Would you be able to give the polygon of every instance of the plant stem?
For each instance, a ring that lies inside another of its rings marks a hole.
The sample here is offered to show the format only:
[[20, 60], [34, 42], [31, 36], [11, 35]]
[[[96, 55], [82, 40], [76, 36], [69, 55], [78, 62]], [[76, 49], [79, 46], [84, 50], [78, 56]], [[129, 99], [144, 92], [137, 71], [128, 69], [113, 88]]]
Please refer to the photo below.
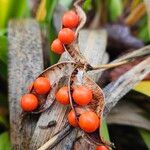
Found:
[[94, 67], [93, 70], [104, 69], [108, 69], [112, 68], [125, 64], [129, 62], [129, 61], [126, 60], [126, 61], [117, 62], [117, 63], [104, 64]]
[[136, 58], [150, 55], [150, 45], [144, 47], [129, 53], [119, 58], [114, 61], [110, 62], [112, 63], [100, 65], [94, 67], [93, 66], [91, 70], [99, 70], [104, 69], [104, 70], [116, 67], [127, 63], [132, 61], [132, 60]]

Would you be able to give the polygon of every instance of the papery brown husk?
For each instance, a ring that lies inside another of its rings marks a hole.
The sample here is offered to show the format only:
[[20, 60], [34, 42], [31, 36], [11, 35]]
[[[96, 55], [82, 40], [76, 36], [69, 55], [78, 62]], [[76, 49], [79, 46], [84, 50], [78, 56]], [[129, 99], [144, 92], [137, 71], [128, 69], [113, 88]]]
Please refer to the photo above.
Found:
[[61, 78], [65, 76], [69, 76], [74, 68], [76, 66], [74, 62], [69, 62], [68, 61], [64, 62], [58, 63], [48, 68], [41, 73], [37, 78], [39, 77], [43, 77], [48, 78], [48, 79], [50, 83], [52, 88], [51, 89], [48, 93], [43, 95], [39, 95], [35, 92], [34, 87], [34, 85], [29, 92], [29, 93], [33, 93], [34, 94], [38, 97], [39, 101], [39, 107], [35, 110], [31, 112], [35, 114], [40, 113], [48, 109], [53, 103], [55, 99], [55, 95], [56, 91], [58, 88], [58, 84]]
[[[103, 112], [105, 103], [104, 99], [104, 94], [101, 88], [91, 79], [88, 76], [84, 70], [85, 69], [79, 68], [75, 68], [71, 75], [70, 76], [68, 85], [69, 93], [71, 107], [75, 112], [77, 121], [79, 118], [79, 117], [84, 111], [91, 110], [97, 114], [100, 119], [100, 128], [101, 126], [101, 125], [103, 117]], [[78, 105], [73, 101], [72, 94], [74, 87], [81, 86], [81, 85], [86, 87], [91, 90], [93, 94], [93, 98], [91, 102], [88, 105], [84, 106], [80, 106]], [[84, 135], [83, 134], [83, 138], [91, 144], [98, 145], [102, 144], [104, 145], [108, 145], [110, 146], [111, 144], [104, 141], [100, 134], [98, 128], [95, 132], [91, 133], [87, 133], [83, 131], [82, 131]]]

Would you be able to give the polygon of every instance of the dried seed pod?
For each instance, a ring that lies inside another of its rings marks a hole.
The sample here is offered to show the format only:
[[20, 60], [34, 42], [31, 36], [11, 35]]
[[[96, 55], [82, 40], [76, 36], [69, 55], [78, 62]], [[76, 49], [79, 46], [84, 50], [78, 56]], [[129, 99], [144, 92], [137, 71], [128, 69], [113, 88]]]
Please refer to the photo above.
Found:
[[39, 103], [39, 107], [34, 111], [30, 113], [40, 113], [44, 111], [50, 107], [53, 103], [55, 99], [55, 95], [58, 85], [59, 82], [61, 78], [65, 76], [69, 76], [74, 68], [76, 66], [74, 62], [68, 61], [64, 62], [58, 63], [48, 68], [41, 73], [37, 78], [40, 77], [44, 77], [48, 78], [49, 82], [50, 81], [52, 88], [48, 93], [43, 95], [39, 95], [35, 92], [34, 87], [32, 87], [29, 93], [34, 93], [38, 98], [40, 102]]
[[[82, 107], [82, 109], [87, 110], [91, 110], [97, 114], [100, 119], [100, 125], [101, 127], [102, 116], [105, 102], [104, 101], [104, 95], [102, 90], [93, 80], [89, 78], [84, 70], [84, 69], [79, 68], [75, 68], [71, 75], [70, 76], [68, 83], [69, 94], [70, 102], [72, 108], [75, 112], [77, 120], [78, 120], [80, 115], [77, 110], [80, 107], [73, 101], [72, 94], [73, 90], [75, 86], [77, 86], [81, 85], [86, 87], [92, 91], [93, 95], [92, 101], [87, 105]], [[82, 132], [85, 134], [83, 135], [86, 140], [92, 144], [94, 144], [98, 145], [104, 143], [106, 144], [106, 142], [104, 142], [99, 134], [98, 130], [94, 131], [96, 132], [90, 133]]]
[[64, 47], [65, 50], [69, 53], [72, 58], [77, 64], [77, 65], [81, 67], [82, 65], [82, 68], [85, 64], [89, 64], [88, 63], [86, 59], [83, 55], [82, 53], [81, 55], [81, 53], [77, 44], [77, 42], [76, 44], [75, 42], [71, 44]]
[[77, 65], [81, 66], [85, 66], [83, 65], [88, 64], [88, 62], [87, 62], [85, 57], [81, 53], [77, 44], [77, 37], [80, 30], [84, 25], [86, 22], [86, 15], [85, 13], [79, 5], [82, 1], [80, 0], [76, 1], [74, 4], [75, 10], [79, 18], [79, 24], [75, 31], [76, 39], [74, 42], [68, 45], [65, 45], [64, 48], [70, 55], [77, 64]]

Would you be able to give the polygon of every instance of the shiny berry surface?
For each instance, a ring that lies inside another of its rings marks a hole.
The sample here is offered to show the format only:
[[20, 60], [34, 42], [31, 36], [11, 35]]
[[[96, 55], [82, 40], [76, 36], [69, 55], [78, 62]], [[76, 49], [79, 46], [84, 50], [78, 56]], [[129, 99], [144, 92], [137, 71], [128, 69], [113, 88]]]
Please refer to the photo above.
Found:
[[73, 28], [77, 27], [77, 26], [79, 22], [79, 18], [77, 14], [76, 15], [75, 11], [72, 10], [67, 12], [63, 15], [62, 21], [62, 25], [63, 23], [64, 27]]
[[99, 118], [95, 112], [91, 111], [86, 111], [88, 112], [84, 112], [84, 113], [80, 115], [79, 120], [79, 124], [80, 128], [86, 132], [90, 133], [96, 131], [96, 129], [98, 129], [100, 122]]
[[56, 94], [56, 100], [60, 103], [65, 105], [69, 104], [69, 99], [68, 92], [68, 88], [69, 87], [65, 86], [61, 88], [60, 88]]
[[40, 77], [36, 79], [34, 83], [34, 88], [37, 94], [44, 94], [48, 93], [51, 88], [51, 87], [50, 83], [48, 79], [44, 77]]
[[35, 110], [38, 106], [38, 100], [36, 96], [32, 94], [26, 94], [24, 95], [23, 95], [20, 102], [21, 108], [25, 111], [29, 112]]
[[93, 95], [91, 90], [84, 86], [77, 86], [79, 87], [75, 87], [72, 95], [74, 100], [77, 104], [82, 106], [86, 105], [92, 101], [92, 99]]
[[73, 30], [72, 32], [72, 30], [68, 28], [64, 28], [60, 30], [58, 36], [59, 40], [64, 44], [71, 44], [75, 39], [75, 34]]
[[63, 45], [61, 41], [59, 39], [55, 39], [52, 43], [51, 45], [51, 49], [54, 53], [58, 54], [62, 54], [64, 51]]
[[77, 127], [78, 125], [78, 123], [76, 119], [74, 110], [71, 110], [68, 115], [68, 117], [67, 115], [68, 121], [70, 124], [71, 125], [74, 127]]

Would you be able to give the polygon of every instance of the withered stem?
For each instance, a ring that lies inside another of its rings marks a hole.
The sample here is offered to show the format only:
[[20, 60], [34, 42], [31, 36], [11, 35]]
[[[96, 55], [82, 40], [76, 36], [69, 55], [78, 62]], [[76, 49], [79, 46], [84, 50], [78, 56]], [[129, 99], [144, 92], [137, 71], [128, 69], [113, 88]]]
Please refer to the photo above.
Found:
[[101, 65], [93, 67], [91, 70], [92, 70], [107, 69], [119, 66], [127, 63], [133, 60], [133, 59], [137, 59], [136, 58], [150, 55], [150, 45], [146, 46], [137, 50], [131, 52], [123, 56], [108, 64]]
[[119, 62], [116, 63], [104, 64], [94, 67], [93, 66], [93, 70], [104, 69], [108, 69], [112, 68], [125, 64], [129, 62], [128, 60]]

